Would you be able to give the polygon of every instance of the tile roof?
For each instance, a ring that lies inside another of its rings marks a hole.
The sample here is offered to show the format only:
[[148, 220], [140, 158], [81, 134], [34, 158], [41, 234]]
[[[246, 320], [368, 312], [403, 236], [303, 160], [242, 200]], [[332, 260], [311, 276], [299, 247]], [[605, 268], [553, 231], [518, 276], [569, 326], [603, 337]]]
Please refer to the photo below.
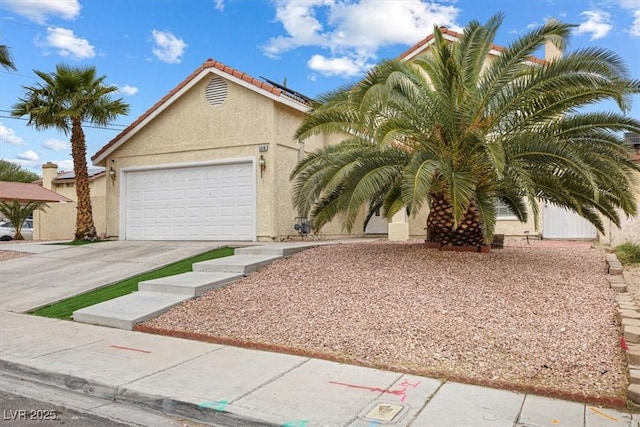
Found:
[[203, 72], [207, 70], [218, 70], [249, 85], [259, 92], [275, 97], [280, 98], [285, 102], [293, 101], [294, 104], [299, 104], [300, 109], [307, 109], [308, 105], [295, 98], [287, 95], [286, 91], [265, 82], [213, 59], [207, 59], [200, 67], [195, 70], [185, 79], [140, 116], [114, 138], [110, 141], [95, 154], [90, 158], [95, 162], [117, 146], [119, 142], [137, 128], [141, 123], [173, 98], [178, 93], [193, 82], [197, 81], [199, 76], [204, 77]]
[[[432, 33], [411, 47], [400, 55], [397, 59], [404, 59], [416, 55], [421, 51], [425, 49], [429, 46], [434, 39], [434, 34]], [[463, 34], [449, 29], [444, 26], [438, 27], [442, 33], [458, 39], [462, 37]], [[545, 64], [548, 62], [546, 60], [531, 56], [529, 59], [532, 62], [540, 64]], [[507, 49], [505, 47], [493, 44], [492, 49], [499, 52], [503, 52]]]
[[34, 201], [51, 202], [71, 202], [72, 200], [66, 197], [44, 188], [38, 184], [0, 181], [0, 201], [10, 201], [16, 199], [22, 202]]

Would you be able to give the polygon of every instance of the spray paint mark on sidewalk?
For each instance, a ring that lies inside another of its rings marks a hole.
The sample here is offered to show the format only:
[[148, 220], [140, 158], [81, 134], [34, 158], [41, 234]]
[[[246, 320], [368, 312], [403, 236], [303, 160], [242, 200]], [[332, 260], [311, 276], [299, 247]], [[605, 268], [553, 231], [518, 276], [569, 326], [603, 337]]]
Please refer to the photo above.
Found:
[[227, 400], [224, 400], [220, 401], [209, 401], [201, 403], [197, 407], [202, 408], [212, 409], [218, 411], [223, 411], [225, 410], [227, 405], [228, 405], [228, 401]]
[[283, 424], [282, 427], [305, 427], [308, 425], [308, 421], [306, 420], [297, 420], [293, 421], [290, 421]]
[[618, 419], [607, 414], [593, 407], [589, 407], [589, 411], [590, 410], [594, 413], [608, 419], [612, 421], [618, 421]]
[[404, 402], [407, 396], [407, 389], [414, 389], [420, 385], [420, 381], [412, 384], [405, 379], [398, 386], [400, 388], [393, 390], [354, 384], [345, 383], [334, 381], [329, 381], [329, 383], [343, 386], [351, 388], [367, 390], [373, 392], [386, 394], [395, 395], [400, 397], [400, 402]]
[[139, 349], [127, 347], [120, 346], [114, 345], [109, 346], [112, 348], [123, 350], [125, 350], [149, 354], [153, 353], [150, 351]]

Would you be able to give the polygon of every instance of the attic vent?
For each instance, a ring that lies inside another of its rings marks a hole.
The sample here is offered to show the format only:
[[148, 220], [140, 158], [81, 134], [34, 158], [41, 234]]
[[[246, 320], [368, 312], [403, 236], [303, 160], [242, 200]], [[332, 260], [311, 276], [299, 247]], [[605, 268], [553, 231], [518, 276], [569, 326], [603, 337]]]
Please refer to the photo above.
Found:
[[217, 106], [222, 104], [227, 97], [228, 91], [227, 82], [223, 78], [219, 77], [214, 77], [208, 84], [205, 91], [205, 97], [208, 102], [213, 106]]

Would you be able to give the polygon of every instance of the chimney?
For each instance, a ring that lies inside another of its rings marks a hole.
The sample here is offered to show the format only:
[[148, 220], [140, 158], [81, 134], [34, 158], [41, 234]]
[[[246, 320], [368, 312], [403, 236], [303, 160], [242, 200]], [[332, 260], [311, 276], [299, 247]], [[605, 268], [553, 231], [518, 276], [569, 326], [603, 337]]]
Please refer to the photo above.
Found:
[[561, 57], [562, 55], [562, 51], [557, 48], [551, 41], [547, 40], [545, 43], [544, 50], [544, 58], [545, 60], [550, 62]]
[[42, 165], [43, 172], [42, 186], [48, 190], [52, 190], [52, 181], [57, 177], [58, 169], [58, 165], [51, 162], [48, 162]]
[[[557, 47], [552, 41], [551, 39], [546, 39], [544, 47], [544, 59], [550, 62], [556, 59], [559, 59], [562, 55], [562, 50]], [[559, 22], [555, 18], [552, 18], [548, 21], [551, 23]]]

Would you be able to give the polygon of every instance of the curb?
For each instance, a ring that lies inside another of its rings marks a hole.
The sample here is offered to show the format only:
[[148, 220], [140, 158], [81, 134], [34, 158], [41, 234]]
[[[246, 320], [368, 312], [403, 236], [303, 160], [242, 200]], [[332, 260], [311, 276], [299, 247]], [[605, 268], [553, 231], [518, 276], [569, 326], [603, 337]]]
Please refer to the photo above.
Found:
[[125, 386], [109, 384], [98, 380], [83, 378], [54, 371], [49, 369], [30, 366], [19, 362], [0, 359], [0, 372], [20, 379], [86, 395], [112, 402], [124, 403], [148, 409], [172, 416], [176, 416], [227, 427], [272, 427], [281, 426], [282, 423], [259, 420], [242, 412], [247, 411], [227, 404], [213, 405], [219, 402], [208, 402], [198, 404], [175, 398], [130, 390]]

